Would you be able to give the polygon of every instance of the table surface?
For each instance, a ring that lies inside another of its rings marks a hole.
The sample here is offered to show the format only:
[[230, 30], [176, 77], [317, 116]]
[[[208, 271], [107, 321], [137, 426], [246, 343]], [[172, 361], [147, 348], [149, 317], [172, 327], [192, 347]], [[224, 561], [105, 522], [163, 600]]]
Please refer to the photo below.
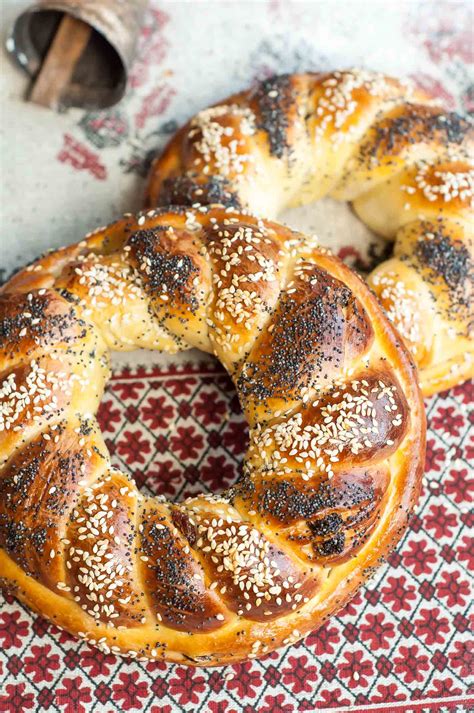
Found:
[[[151, 153], [162, 147], [176, 127], [197, 110], [257, 80], [279, 72], [362, 66], [412, 78], [444, 100], [447, 106], [465, 111], [473, 108], [470, 86], [472, 13], [467, 2], [286, 2], [271, 0], [267, 2], [153, 2], [140, 36], [140, 55], [133, 68], [130, 91], [122, 104], [106, 112], [71, 111], [59, 115], [22, 101], [28, 80], [4, 58], [1, 80], [0, 142], [2, 179], [0, 261], [3, 277], [46, 249], [78, 240], [89, 230], [139, 206]], [[54, 710], [70, 712], [139, 710], [168, 713], [181, 710], [217, 713], [270, 713], [320, 709], [359, 710], [462, 710], [468, 707], [469, 642], [468, 633], [470, 539], [468, 459], [474, 457], [474, 439], [471, 431], [473, 386], [462, 386], [427, 401], [429, 422], [427, 470], [423, 495], [413, 524], [395, 553], [348, 607], [318, 632], [301, 643], [264, 659], [223, 669], [199, 671], [157, 663], [136, 663], [97, 653], [34, 616], [9, 597], [0, 600], [0, 711]], [[121, 361], [102, 405], [100, 417], [115, 463], [130, 470], [144, 488], [173, 497], [221, 487], [236, 478], [245, 443], [245, 427], [229, 382], [217, 366], [192, 353], [178, 361], [140, 354]], [[344, 209], [327, 202], [322, 209], [312, 208], [284, 216], [292, 225], [317, 230], [331, 246], [355, 244], [362, 255], [373, 237]], [[2, 36], [23, 4], [16, 0], [2, 0]], [[149, 422], [150, 406], [163, 416]]]

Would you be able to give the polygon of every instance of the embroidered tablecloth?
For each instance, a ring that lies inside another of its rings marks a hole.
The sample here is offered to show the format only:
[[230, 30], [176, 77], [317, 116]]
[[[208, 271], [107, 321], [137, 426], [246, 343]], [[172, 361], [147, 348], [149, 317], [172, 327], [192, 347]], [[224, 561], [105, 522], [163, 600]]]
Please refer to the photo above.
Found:
[[[216, 669], [194, 669], [157, 662], [139, 663], [100, 653], [35, 616], [10, 597], [0, 595], [0, 711], [16, 712], [49, 710], [70, 713], [127, 711], [219, 713], [287, 713], [315, 710], [455, 711], [474, 707], [467, 681], [473, 670], [473, 653], [469, 631], [470, 575], [473, 563], [472, 516], [469, 511], [474, 488], [470, 466], [474, 459], [473, 385], [462, 385], [427, 401], [429, 426], [426, 477], [416, 516], [396, 552], [342, 612], [299, 644], [252, 662]], [[46, 248], [80, 239], [85, 232], [126, 210], [138, 208], [150, 156], [188, 115], [233, 91], [274, 72], [364, 66], [411, 77], [463, 111], [474, 108], [469, 80], [469, 64], [472, 60], [471, 15], [468, 3], [270, 2], [153, 3], [142, 29], [140, 55], [132, 73], [129, 97], [116, 108], [98, 113], [71, 112], [60, 116], [21, 102], [22, 80], [16, 69], [7, 66], [3, 76], [2, 150], [5, 184], [2, 211], [2, 266], [6, 274]], [[231, 382], [217, 363], [193, 352], [184, 357], [170, 359], [144, 354], [120, 358], [98, 415], [115, 464], [131, 472], [140, 486], [154, 493], [179, 498], [204, 490], [212, 492], [230, 484], [237, 477], [248, 434]], [[330, 202], [322, 213], [306, 211], [286, 217], [295, 225], [318, 230], [325, 240], [361, 269], [381, 247], [344, 209], [336, 212]], [[4, 1], [4, 24], [19, 11], [19, 2]]]

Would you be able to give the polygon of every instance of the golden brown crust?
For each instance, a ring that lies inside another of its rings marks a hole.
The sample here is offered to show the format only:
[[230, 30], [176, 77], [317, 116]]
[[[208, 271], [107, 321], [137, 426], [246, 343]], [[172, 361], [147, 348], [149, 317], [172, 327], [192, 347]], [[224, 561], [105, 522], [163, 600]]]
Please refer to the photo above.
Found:
[[169, 509], [154, 503], [146, 503], [142, 511], [140, 545], [142, 574], [153, 610], [158, 619], [174, 629], [182, 631], [209, 632], [220, 628], [226, 619], [226, 609], [217, 593], [206, 585], [206, 577], [202, 563], [190, 552], [197, 540], [195, 525], [190, 522], [187, 512], [178, 508]]
[[[366, 71], [354, 70], [321, 74], [312, 73], [276, 76], [195, 115], [171, 140], [151, 169], [146, 196], [146, 205], [224, 203], [273, 219], [287, 206], [307, 203], [328, 195], [336, 199], [352, 201], [356, 214], [374, 231], [395, 241], [394, 258], [382, 264], [368, 279], [417, 362], [423, 392], [428, 396], [474, 375], [473, 305], [474, 263], [473, 227], [474, 223], [474, 131], [471, 121], [434, 104], [431, 98], [408, 83]], [[446, 283], [446, 273], [456, 280], [456, 286]], [[425, 266], [419, 259], [424, 252]]]
[[[49, 255], [16, 277], [2, 289], [2, 431], [0, 486], [0, 564], [2, 583], [36, 611], [108, 652], [200, 665], [220, 665], [259, 655], [300, 638], [344, 604], [400, 537], [417, 498], [424, 459], [425, 420], [414, 367], [376, 300], [361, 280], [338, 260], [290, 229], [218, 206], [196, 210], [159, 210], [117, 221], [77, 245]], [[107, 374], [107, 345], [117, 350], [146, 345], [170, 352], [196, 345], [218, 355], [234, 380], [251, 428], [251, 441], [240, 482], [219, 496], [198, 496], [177, 505], [143, 496], [127, 476], [112, 468], [94, 416]], [[54, 395], [59, 363], [62, 368], [61, 394]]]

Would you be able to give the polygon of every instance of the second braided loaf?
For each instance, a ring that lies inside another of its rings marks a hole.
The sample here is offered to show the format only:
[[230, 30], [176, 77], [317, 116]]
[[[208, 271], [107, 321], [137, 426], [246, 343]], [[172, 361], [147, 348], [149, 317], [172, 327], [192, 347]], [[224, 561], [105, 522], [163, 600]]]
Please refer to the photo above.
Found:
[[474, 376], [473, 226], [474, 222], [473, 197], [474, 177], [473, 130], [471, 122], [439, 106], [412, 84], [361, 69], [323, 74], [312, 73], [277, 76], [198, 113], [171, 140], [162, 155], [155, 160], [150, 175], [146, 199], [148, 205], [210, 203], [218, 201], [274, 220], [284, 208], [317, 200], [325, 196], [351, 202], [356, 213], [369, 228], [395, 242], [394, 256], [371, 273], [369, 280], [412, 353], [419, 367], [421, 387], [426, 396]]

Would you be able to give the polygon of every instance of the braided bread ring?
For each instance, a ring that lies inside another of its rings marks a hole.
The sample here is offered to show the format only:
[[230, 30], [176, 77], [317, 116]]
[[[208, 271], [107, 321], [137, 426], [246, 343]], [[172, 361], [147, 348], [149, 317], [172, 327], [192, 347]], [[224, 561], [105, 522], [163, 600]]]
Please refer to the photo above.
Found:
[[[377, 302], [363, 282], [341, 262], [303, 236], [284, 227], [220, 207], [150, 211], [135, 218], [129, 215], [75, 245], [51, 253], [13, 277], [0, 292], [1, 378], [0, 570], [2, 583], [29, 606], [67, 630], [110, 652], [201, 665], [219, 665], [258, 655], [299, 639], [343, 605], [401, 536], [418, 494], [424, 459], [425, 418], [414, 366]], [[113, 468], [94, 415], [108, 376], [107, 349], [126, 350], [136, 346], [170, 352], [196, 347], [215, 354], [232, 376], [250, 426], [250, 444], [239, 483], [219, 496], [198, 496], [179, 504], [143, 496], [129, 477]]]
[[379, 266], [369, 277], [369, 285], [375, 290], [418, 364], [422, 391], [427, 396], [474, 376], [473, 237], [474, 214], [473, 209], [474, 166], [472, 125], [458, 115], [435, 106], [431, 99], [407, 83], [366, 71], [348, 71], [329, 74], [305, 74], [274, 77], [197, 114], [173, 138], [151, 169], [146, 199], [147, 205], [210, 203], [218, 201], [274, 220], [282, 209], [314, 201], [327, 195], [342, 201], [351, 201], [355, 212], [370, 229], [396, 242], [393, 257]]

